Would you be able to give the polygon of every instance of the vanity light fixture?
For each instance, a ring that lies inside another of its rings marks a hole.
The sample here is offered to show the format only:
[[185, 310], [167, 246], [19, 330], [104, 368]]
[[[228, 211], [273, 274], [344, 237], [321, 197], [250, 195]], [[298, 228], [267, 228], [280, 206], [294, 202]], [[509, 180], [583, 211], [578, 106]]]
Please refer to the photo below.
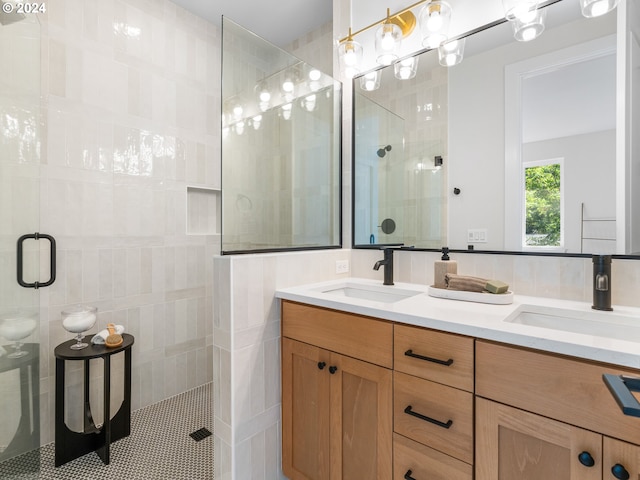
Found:
[[418, 64], [418, 56], [414, 56], [403, 59], [399, 61], [394, 64], [394, 74], [397, 79], [404, 80], [412, 79], [416, 76]]
[[450, 67], [461, 63], [463, 59], [465, 43], [465, 38], [455, 40], [442, 44], [438, 49], [439, 64], [446, 67]]
[[439, 0], [434, 0], [424, 6], [420, 14], [420, 24], [422, 35], [422, 46], [429, 48], [437, 48], [448, 39], [448, 31], [452, 13], [451, 7], [447, 2]]
[[353, 38], [350, 27], [348, 36], [339, 43], [338, 52], [340, 68], [344, 75], [348, 78], [353, 78], [356, 74], [360, 72], [360, 67], [363, 55], [363, 49], [361, 44], [353, 40]]
[[605, 14], [615, 9], [618, 3], [618, 0], [580, 0], [580, 4], [582, 13], [584, 17], [590, 18], [597, 17]]
[[[376, 32], [375, 43], [378, 63], [382, 65], [388, 65], [398, 58], [401, 40], [411, 34], [415, 28], [417, 22], [416, 17], [410, 10], [431, 0], [421, 0], [391, 15], [388, 8], [385, 17], [355, 32], [350, 28], [347, 36], [338, 41], [338, 56], [342, 74], [348, 78], [352, 78], [360, 72], [363, 54], [362, 45], [354, 40], [356, 36], [375, 27], [380, 26]], [[435, 0], [431, 3], [440, 3]]]
[[391, 22], [390, 15], [390, 9], [387, 7], [387, 17], [383, 24], [377, 29], [375, 36], [375, 48], [377, 56], [376, 60], [378, 64], [385, 66], [390, 64], [399, 58], [398, 54], [402, 40], [402, 32], [399, 26]]
[[372, 91], [377, 90], [380, 86], [380, 79], [381, 75], [379, 70], [369, 72], [360, 77], [360, 89], [367, 91]]

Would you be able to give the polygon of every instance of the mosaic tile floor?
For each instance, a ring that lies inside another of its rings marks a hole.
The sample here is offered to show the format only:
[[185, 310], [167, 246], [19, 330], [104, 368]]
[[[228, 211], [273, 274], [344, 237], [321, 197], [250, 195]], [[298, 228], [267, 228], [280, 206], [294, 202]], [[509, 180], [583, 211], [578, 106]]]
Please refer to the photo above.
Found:
[[212, 384], [209, 383], [156, 404], [143, 408], [132, 413], [131, 435], [112, 444], [110, 465], [104, 465], [95, 451], [57, 468], [54, 467], [54, 443], [46, 445], [37, 450], [0, 463], [0, 480], [40, 479], [49, 480], [186, 480], [213, 480], [213, 435], [197, 441], [189, 435], [203, 427], [213, 432], [212, 411]]

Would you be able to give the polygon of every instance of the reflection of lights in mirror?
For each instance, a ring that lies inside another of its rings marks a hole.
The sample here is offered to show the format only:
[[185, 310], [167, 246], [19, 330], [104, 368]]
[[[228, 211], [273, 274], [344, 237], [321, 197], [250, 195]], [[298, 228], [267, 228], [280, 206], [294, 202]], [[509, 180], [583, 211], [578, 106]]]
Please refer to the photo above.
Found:
[[517, 18], [522, 18], [533, 12], [538, 8], [539, 0], [503, 0], [503, 5], [505, 13], [505, 18], [511, 22]]
[[448, 67], [454, 66], [462, 62], [464, 53], [465, 39], [461, 39], [445, 43], [438, 48], [439, 64]]
[[294, 97], [294, 87], [295, 89], [294, 83], [291, 79], [287, 79], [281, 84], [282, 97], [286, 102], [290, 102]]
[[281, 106], [282, 117], [286, 120], [288, 120], [291, 118], [292, 110], [292, 105], [293, 104], [289, 103]]
[[581, 10], [583, 15], [588, 18], [597, 17], [605, 14], [611, 11], [617, 7], [618, 0], [580, 0]]
[[511, 23], [514, 31], [514, 38], [519, 41], [525, 42], [533, 40], [541, 35], [545, 28], [545, 22], [547, 9], [539, 9], [528, 13], [520, 17], [516, 17]]
[[313, 70], [310, 70], [308, 75], [309, 81], [309, 87], [312, 91], [316, 91], [320, 89], [321, 85], [319, 81], [322, 75], [320, 71], [316, 69], [311, 69]]
[[322, 74], [319, 70], [315, 69], [311, 69], [309, 72], [308, 76], [310, 80], [315, 82], [319, 81], [322, 75]]
[[316, 104], [316, 96], [317, 95], [313, 94], [304, 98], [302, 105], [308, 112], [313, 112], [311, 111], [315, 110]]
[[264, 112], [265, 111], [269, 109], [271, 97], [271, 93], [265, 88], [265, 89], [261, 90], [259, 94], [259, 106], [260, 110]]
[[235, 124], [235, 130], [238, 135], [242, 135], [244, 132], [245, 123], [244, 121], [240, 121]]
[[243, 107], [239, 105], [235, 105], [233, 108], [233, 115], [236, 120], [238, 120], [242, 118], [243, 111]]
[[262, 115], [257, 115], [252, 118], [252, 122], [254, 130], [258, 130], [260, 127], [262, 119]]
[[377, 90], [380, 86], [380, 71], [372, 71], [374, 72], [369, 72], [363, 75], [360, 79], [360, 88], [366, 91], [372, 91]]
[[394, 64], [394, 73], [395, 77], [401, 80], [406, 80], [414, 78], [416, 76], [418, 64], [418, 57], [414, 56], [399, 61]]

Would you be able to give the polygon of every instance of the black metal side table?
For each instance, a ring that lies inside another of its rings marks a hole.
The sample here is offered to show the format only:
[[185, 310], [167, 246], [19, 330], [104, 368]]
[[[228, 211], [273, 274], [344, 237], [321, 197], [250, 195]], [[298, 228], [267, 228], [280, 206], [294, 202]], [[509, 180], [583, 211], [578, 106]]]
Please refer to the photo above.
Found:
[[[80, 350], [71, 350], [70, 346], [76, 343], [75, 339], [62, 343], [55, 348], [54, 353], [56, 360], [55, 434], [55, 466], [57, 467], [95, 450], [106, 465], [110, 463], [110, 444], [130, 434], [131, 402], [131, 348], [134, 342], [134, 336], [123, 333], [123, 344], [115, 348], [90, 344], [87, 348]], [[79, 361], [84, 361], [84, 427], [82, 432], [76, 432], [69, 429], [65, 423], [65, 361]], [[94, 423], [91, 411], [89, 393], [90, 359], [102, 358], [104, 362], [104, 409], [104, 423], [100, 429]], [[111, 356], [124, 351], [125, 358], [124, 369], [124, 399], [116, 415], [110, 419], [110, 390]]]
[[38, 402], [39, 398], [39, 353], [40, 343], [28, 343], [21, 346], [29, 354], [14, 359], [6, 357], [0, 357], [0, 373], [7, 372], [19, 368], [20, 386], [20, 404], [21, 408], [20, 417], [16, 433], [6, 449], [0, 455], [0, 462], [19, 454], [38, 448], [40, 443], [40, 419]]

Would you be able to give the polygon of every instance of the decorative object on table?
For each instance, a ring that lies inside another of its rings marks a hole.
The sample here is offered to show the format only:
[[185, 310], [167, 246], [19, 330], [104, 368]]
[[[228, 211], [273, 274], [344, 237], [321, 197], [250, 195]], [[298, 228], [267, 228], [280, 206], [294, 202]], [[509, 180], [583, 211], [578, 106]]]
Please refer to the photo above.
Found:
[[[110, 335], [109, 329], [105, 328], [93, 336], [90, 342], [95, 345], [105, 345], [107, 337]], [[114, 325], [114, 330], [116, 334], [121, 335], [126, 331], [123, 325]]]
[[23, 357], [29, 352], [22, 350], [23, 340], [34, 332], [37, 326], [37, 322], [34, 315], [23, 314], [17, 311], [7, 315], [0, 321], [0, 335], [10, 341], [14, 342], [14, 351], [6, 356], [12, 359]]
[[76, 334], [76, 344], [70, 346], [71, 349], [76, 350], [85, 349], [88, 345], [88, 343], [82, 342], [85, 332], [92, 328], [95, 324], [97, 319], [97, 308], [90, 306], [80, 305], [78, 306], [74, 306], [62, 311], [63, 323], [63, 327], [68, 331]]
[[119, 347], [123, 342], [123, 338], [120, 334], [116, 333], [115, 326], [113, 323], [108, 323], [107, 327], [109, 334], [106, 339], [105, 342], [106, 347], [111, 348]]

